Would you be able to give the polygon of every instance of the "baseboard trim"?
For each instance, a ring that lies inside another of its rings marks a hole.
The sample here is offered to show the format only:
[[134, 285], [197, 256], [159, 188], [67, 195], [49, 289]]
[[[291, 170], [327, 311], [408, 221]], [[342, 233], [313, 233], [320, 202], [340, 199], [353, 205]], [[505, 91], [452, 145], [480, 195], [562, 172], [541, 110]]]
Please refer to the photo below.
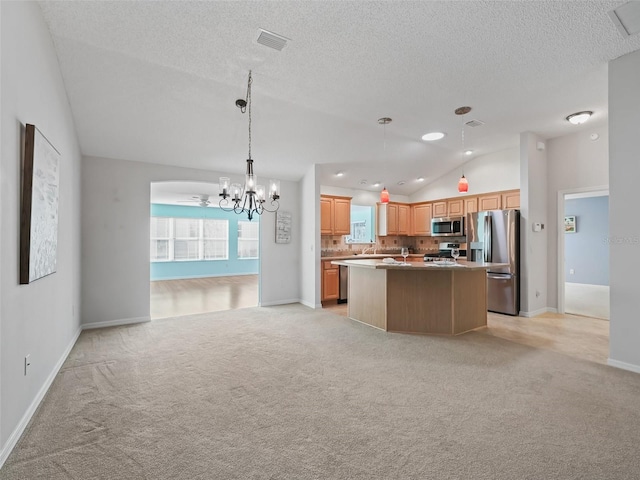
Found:
[[285, 300], [280, 300], [269, 302], [261, 302], [259, 306], [262, 307], [274, 306], [290, 304], [297, 303], [303, 303], [298, 299], [283, 299]]
[[608, 358], [607, 363], [608, 365], [625, 370], [640, 374], [640, 365], [636, 365]]
[[88, 323], [82, 325], [82, 330], [110, 327], [117, 326], [133, 324], [150, 322], [151, 320], [150, 316], [146, 316], [142, 317], [135, 317], [98, 322]]
[[201, 278], [214, 278], [233, 276], [239, 276], [258, 275], [258, 272], [245, 272], [243, 273], [234, 273], [212, 274], [193, 275], [183, 276], [175, 276], [159, 278], [155, 278], [150, 280], [152, 282], [157, 281], [180, 280], [192, 279]]
[[545, 313], [557, 313], [557, 309], [556, 308], [548, 307], [543, 307], [543, 308], [533, 311], [530, 312], [522, 311], [519, 312], [519, 316], [525, 317], [529, 318], [544, 314]]
[[80, 335], [82, 331], [82, 326], [77, 331], [54, 367], [52, 371], [45, 381], [27, 410], [5, 444], [0, 451], [0, 469], [2, 467], [15, 446], [19, 440], [31, 419], [54, 380]]
[[309, 302], [301, 300], [299, 300], [299, 303], [309, 308], [316, 309], [321, 309], [323, 308], [321, 303], [316, 304]]

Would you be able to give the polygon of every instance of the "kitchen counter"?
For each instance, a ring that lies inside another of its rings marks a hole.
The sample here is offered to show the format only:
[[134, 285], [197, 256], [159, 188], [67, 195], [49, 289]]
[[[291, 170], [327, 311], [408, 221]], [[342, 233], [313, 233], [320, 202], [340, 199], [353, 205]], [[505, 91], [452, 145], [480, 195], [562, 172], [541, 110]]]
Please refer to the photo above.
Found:
[[331, 263], [349, 267], [349, 289], [348, 316], [355, 320], [386, 331], [395, 332], [429, 334], [455, 335], [486, 326], [487, 322], [487, 279], [486, 270], [493, 264], [459, 261], [459, 265], [442, 266], [416, 259], [408, 265], [387, 264], [375, 259], [360, 259], [336, 260]]
[[401, 263], [387, 263], [378, 259], [354, 259], [350, 257], [347, 259], [333, 260], [331, 264], [346, 266], [353, 266], [365, 268], [382, 269], [414, 270], [419, 269], [457, 270], [481, 270], [485, 271], [494, 266], [504, 266], [509, 264], [504, 264], [467, 261], [459, 258], [457, 264], [443, 265], [433, 262], [424, 262], [422, 254], [419, 260], [413, 259], [409, 259], [406, 266]]
[[[321, 256], [321, 261], [332, 260], [346, 260], [350, 259], [354, 260], [371, 259], [394, 258], [401, 258], [400, 253], [389, 253], [367, 254], [361, 254], [358, 253], [354, 254], [346, 254], [330, 256]], [[420, 253], [416, 254], [409, 254], [408, 258], [422, 259], [425, 255]], [[436, 253], [437, 250], [434, 251], [429, 253]]]

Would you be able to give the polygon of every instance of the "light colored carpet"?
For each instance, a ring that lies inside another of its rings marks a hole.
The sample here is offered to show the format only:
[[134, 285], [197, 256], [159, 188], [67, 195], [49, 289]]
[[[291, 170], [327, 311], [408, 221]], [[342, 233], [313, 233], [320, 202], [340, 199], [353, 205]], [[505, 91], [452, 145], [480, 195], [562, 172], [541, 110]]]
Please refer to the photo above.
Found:
[[18, 445], [0, 472], [1, 479], [492, 479], [638, 479], [640, 475], [640, 375], [507, 341], [490, 335], [474, 332], [453, 338], [388, 334], [327, 312], [295, 306], [256, 308], [155, 321], [149, 324], [84, 331]]

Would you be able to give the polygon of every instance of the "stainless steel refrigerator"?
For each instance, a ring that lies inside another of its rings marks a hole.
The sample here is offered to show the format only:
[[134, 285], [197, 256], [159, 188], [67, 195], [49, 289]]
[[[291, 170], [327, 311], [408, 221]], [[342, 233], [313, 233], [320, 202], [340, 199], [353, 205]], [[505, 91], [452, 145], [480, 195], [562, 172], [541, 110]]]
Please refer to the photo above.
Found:
[[511, 315], [518, 315], [520, 306], [520, 210], [493, 210], [468, 214], [466, 227], [467, 243], [467, 258], [472, 261], [498, 263], [507, 264], [502, 267], [492, 267], [487, 273], [488, 310]]

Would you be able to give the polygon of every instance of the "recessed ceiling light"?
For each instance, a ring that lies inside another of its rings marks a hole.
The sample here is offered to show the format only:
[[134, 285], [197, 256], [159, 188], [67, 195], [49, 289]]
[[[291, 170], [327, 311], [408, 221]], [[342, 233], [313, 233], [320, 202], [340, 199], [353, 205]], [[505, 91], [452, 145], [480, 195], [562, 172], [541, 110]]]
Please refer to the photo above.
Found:
[[340, 177], [344, 176], [344, 172], [340, 171], [338, 172], [336, 172], [335, 176]]
[[379, 187], [381, 184], [381, 182], [377, 182], [373, 184], [373, 187]]
[[433, 141], [441, 139], [445, 136], [445, 133], [439, 132], [431, 132], [422, 136], [422, 140], [427, 141]]
[[424, 177], [418, 177], [417, 180], [418, 182], [422, 182], [424, 181]]
[[405, 184], [406, 182], [402, 180], [397, 183], [397, 184], [401, 186]]
[[578, 112], [570, 115], [566, 117], [566, 120], [575, 125], [581, 124], [587, 121], [592, 116], [593, 112], [591, 111], [581, 111], [583, 112]]
[[473, 151], [471, 150], [467, 150], [464, 152], [466, 156], [471, 155], [473, 154]]

